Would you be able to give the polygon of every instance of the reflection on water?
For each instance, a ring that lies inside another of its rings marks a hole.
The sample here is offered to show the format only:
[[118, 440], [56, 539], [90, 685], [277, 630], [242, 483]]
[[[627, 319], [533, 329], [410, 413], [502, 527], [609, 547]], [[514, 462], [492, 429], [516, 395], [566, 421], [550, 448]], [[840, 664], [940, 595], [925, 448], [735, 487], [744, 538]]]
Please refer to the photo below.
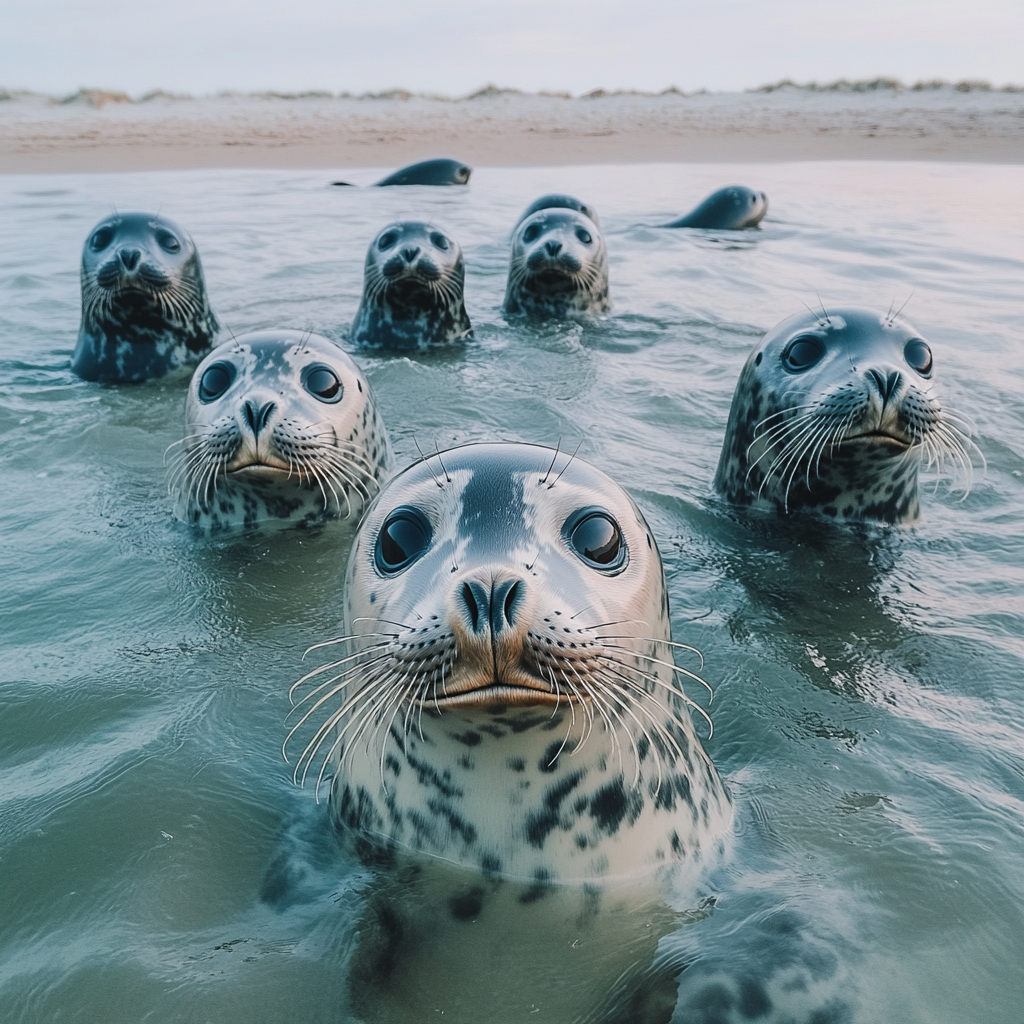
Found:
[[[1016, 1019], [1024, 993], [1022, 678], [1024, 674], [1024, 373], [1020, 345], [1024, 172], [1018, 167], [891, 164], [480, 169], [468, 190], [328, 190], [329, 173], [249, 172], [4, 178], [0, 183], [0, 429], [3, 433], [4, 674], [0, 690], [0, 1000], [10, 1021], [320, 1021], [445, 1019], [587, 1021], [1003, 1021]], [[421, 359], [360, 357], [405, 464], [423, 450], [474, 440], [518, 439], [573, 447], [628, 488], [645, 513], [666, 557], [675, 639], [701, 648], [715, 693], [709, 751], [737, 799], [737, 835], [731, 853], [687, 885], [595, 892], [561, 888], [524, 904], [516, 884], [446, 878], [438, 866], [408, 876], [359, 866], [339, 843], [311, 789], [296, 790], [280, 753], [290, 685], [304, 673], [303, 649], [339, 631], [348, 524], [307, 535], [265, 535], [222, 544], [199, 542], [170, 516], [162, 454], [182, 434], [183, 380], [118, 389], [80, 383], [66, 369], [78, 326], [78, 254], [86, 231], [111, 208], [163, 208], [197, 239], [216, 315], [234, 332], [270, 326], [313, 328], [341, 341], [358, 303], [366, 244], [389, 218], [425, 217], [444, 225], [463, 245], [475, 341], [463, 350]], [[735, 380], [754, 340], [804, 303], [898, 304], [915, 292], [905, 313], [931, 343], [949, 405], [971, 415], [988, 464], [968, 496], [923, 488], [920, 527], [852, 530], [734, 513], [709, 493]], [[507, 325], [500, 313], [509, 229], [531, 198], [549, 191], [574, 191], [598, 207], [608, 242], [614, 314], [593, 325]], [[730, 180], [767, 190], [772, 206], [762, 230], [737, 239], [650, 228]], [[450, 899], [482, 887], [481, 917], [453, 917]]]

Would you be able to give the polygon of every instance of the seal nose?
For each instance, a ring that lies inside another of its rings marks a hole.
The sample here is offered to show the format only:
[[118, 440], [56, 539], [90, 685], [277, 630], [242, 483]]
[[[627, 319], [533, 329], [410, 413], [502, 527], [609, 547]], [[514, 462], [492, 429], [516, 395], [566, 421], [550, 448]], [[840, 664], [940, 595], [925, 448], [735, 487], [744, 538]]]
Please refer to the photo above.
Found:
[[139, 249], [123, 248], [119, 252], [120, 259], [124, 267], [129, 271], [133, 271], [139, 263], [141, 256]]
[[896, 394], [902, 381], [902, 374], [897, 369], [887, 373], [877, 369], [871, 369], [866, 372], [869, 380], [873, 382], [881, 397], [884, 405]]
[[461, 603], [473, 633], [482, 635], [489, 628], [493, 637], [497, 638], [504, 632], [514, 627], [522, 608], [525, 585], [522, 580], [515, 578], [493, 582], [489, 585], [476, 581], [468, 581], [461, 584], [460, 595]]
[[270, 417], [276, 406], [274, 402], [268, 402], [261, 406], [256, 401], [249, 399], [243, 404], [243, 415], [254, 436], [258, 437], [260, 430], [264, 429]]
[[410, 247], [402, 250], [402, 255], [407, 263], [411, 264], [419, 253], [421, 248], [417, 247]]
[[562, 243], [554, 240], [550, 240], [545, 243], [545, 248], [549, 255], [553, 257], [559, 254], [562, 248]]

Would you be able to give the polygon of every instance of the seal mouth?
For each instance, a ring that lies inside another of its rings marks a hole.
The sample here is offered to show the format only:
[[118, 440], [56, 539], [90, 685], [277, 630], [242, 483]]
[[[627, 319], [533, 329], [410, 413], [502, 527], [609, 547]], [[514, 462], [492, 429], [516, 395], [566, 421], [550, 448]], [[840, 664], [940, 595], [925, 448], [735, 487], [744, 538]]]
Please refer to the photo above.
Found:
[[565, 694], [555, 694], [549, 689], [540, 689], [531, 686], [491, 682], [484, 685], [455, 694], [439, 695], [429, 698], [422, 698], [420, 702], [425, 706], [442, 708], [490, 707], [515, 705], [519, 706], [541, 704], [556, 705], [563, 702], [569, 704], [570, 698]]
[[863, 433], [850, 436], [843, 438], [842, 445], [857, 442], [885, 447], [890, 447], [904, 452], [911, 447], [911, 442], [890, 432], [884, 431], [868, 431]]
[[284, 478], [290, 475], [289, 467], [263, 462], [251, 462], [225, 471], [225, 476], [258, 479], [277, 479]]

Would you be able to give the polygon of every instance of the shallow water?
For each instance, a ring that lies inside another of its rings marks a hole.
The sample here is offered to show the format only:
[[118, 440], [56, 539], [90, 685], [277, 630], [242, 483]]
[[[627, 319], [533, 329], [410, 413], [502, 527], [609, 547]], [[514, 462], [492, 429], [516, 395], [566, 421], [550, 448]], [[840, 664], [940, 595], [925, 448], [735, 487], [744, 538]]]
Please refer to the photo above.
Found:
[[[210, 545], [173, 521], [164, 485], [163, 451], [181, 435], [183, 381], [119, 388], [81, 383], [67, 369], [78, 326], [78, 251], [89, 228], [112, 209], [158, 209], [185, 225], [199, 246], [214, 307], [225, 328], [309, 327], [342, 341], [359, 299], [365, 245], [389, 217], [431, 217], [459, 238], [467, 259], [467, 302], [477, 339], [456, 354], [420, 359], [361, 357], [404, 465], [422, 448], [474, 440], [519, 439], [574, 447], [626, 486], [648, 516], [666, 559], [676, 639], [701, 648], [715, 693], [710, 752], [737, 797], [737, 836], [731, 856], [702, 881], [698, 905], [661, 944], [684, 965], [675, 1020], [797, 1019], [1003, 1022], [1020, 1018], [1024, 990], [1024, 370], [1020, 326], [1024, 312], [1024, 166], [829, 164], [478, 169], [470, 189], [329, 189], [325, 173], [227, 172], [0, 178], [0, 428], [3, 434], [3, 658], [0, 729], [0, 1002], [14, 1021], [348, 1021], [345, 962], [351, 951], [364, 873], [315, 837], [327, 831], [326, 808], [293, 784], [280, 752], [290, 684], [302, 674], [301, 651], [338, 630], [347, 529]], [[939, 481], [923, 493], [923, 520], [915, 529], [851, 531], [736, 517], [709, 493], [735, 380], [750, 347], [775, 322], [807, 305], [904, 303], [906, 315], [932, 344], [945, 402], [972, 417], [985, 459], [967, 496]], [[614, 315], [598, 325], [509, 326], [501, 316], [508, 228], [538, 193], [575, 191], [599, 209], [610, 250]], [[773, 204], [762, 230], [734, 235], [651, 229], [734, 179], [767, 191]], [[299, 896], [280, 904], [267, 897], [267, 871], [284, 850], [304, 864]]]

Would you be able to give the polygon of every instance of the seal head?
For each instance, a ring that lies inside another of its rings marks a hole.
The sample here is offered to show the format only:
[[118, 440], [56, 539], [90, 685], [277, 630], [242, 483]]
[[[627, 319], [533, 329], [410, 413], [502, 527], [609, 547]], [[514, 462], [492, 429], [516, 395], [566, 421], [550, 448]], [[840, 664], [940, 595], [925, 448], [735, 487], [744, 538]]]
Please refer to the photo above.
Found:
[[467, 185], [473, 169], [461, 161], [444, 158], [423, 161], [401, 168], [375, 184], [379, 187], [413, 185], [443, 186], [460, 185]]
[[315, 713], [324, 719], [295, 769], [303, 777], [322, 745], [334, 770], [331, 811], [367, 860], [400, 848], [504, 878], [557, 882], [631, 878], [716, 848], [731, 824], [731, 802], [693, 727], [681, 680], [698, 678], [674, 666], [664, 574], [657, 546], [640, 511], [620, 487], [588, 463], [545, 447], [519, 444], [476, 444], [451, 450], [417, 463], [392, 480], [368, 511], [350, 553], [345, 588], [345, 654], [300, 682], [316, 687], [298, 704], [306, 720]]
[[208, 301], [200, 258], [191, 237], [170, 219], [147, 213], [123, 213], [108, 217], [95, 226], [84, 244], [81, 269], [82, 317], [71, 369], [81, 378], [92, 381], [135, 383], [159, 377], [178, 367], [196, 365], [211, 348], [219, 326]]
[[246, 334], [217, 348], [199, 365], [189, 385], [185, 411], [186, 435], [178, 445], [168, 485], [177, 498], [177, 511], [181, 519], [211, 533], [270, 524], [311, 527], [332, 518], [359, 516], [365, 503], [376, 494], [392, 463], [390, 444], [364, 375], [346, 354], [325, 337], [295, 330], [269, 330]]
[[807, 510], [835, 518], [876, 520], [888, 523], [913, 523], [919, 516], [918, 473], [923, 458], [930, 464], [947, 460], [969, 472], [971, 443], [965, 421], [943, 408], [938, 395], [936, 366], [930, 345], [913, 326], [901, 318], [862, 308], [842, 308], [821, 313], [799, 313], [771, 329], [747, 359], [736, 388], [714, 486], [732, 503], [770, 507], [784, 513]]
[[460, 246], [448, 233], [434, 225], [419, 220], [392, 223], [381, 230], [368, 249], [365, 265], [363, 296], [351, 330], [351, 341], [361, 347], [397, 351], [424, 351], [457, 343], [472, 336], [472, 328], [464, 303], [465, 268]]
[[600, 229], [588, 215], [575, 209], [545, 206], [521, 219], [512, 235], [509, 270], [504, 306], [505, 313], [540, 319], [602, 314], [610, 309], [607, 250]]
[[668, 228], [688, 228], [738, 230], [756, 227], [764, 217], [768, 208], [768, 199], [764, 192], [753, 190], [744, 186], [732, 185], [714, 192], [688, 214], [664, 226]]
[[563, 208], [577, 211], [582, 213], [590, 219], [595, 225], [600, 226], [599, 218], [596, 210], [593, 206], [582, 201], [571, 195], [557, 194], [547, 194], [538, 198], [529, 205], [517, 221], [517, 227], [528, 217], [540, 210], [555, 208]]

